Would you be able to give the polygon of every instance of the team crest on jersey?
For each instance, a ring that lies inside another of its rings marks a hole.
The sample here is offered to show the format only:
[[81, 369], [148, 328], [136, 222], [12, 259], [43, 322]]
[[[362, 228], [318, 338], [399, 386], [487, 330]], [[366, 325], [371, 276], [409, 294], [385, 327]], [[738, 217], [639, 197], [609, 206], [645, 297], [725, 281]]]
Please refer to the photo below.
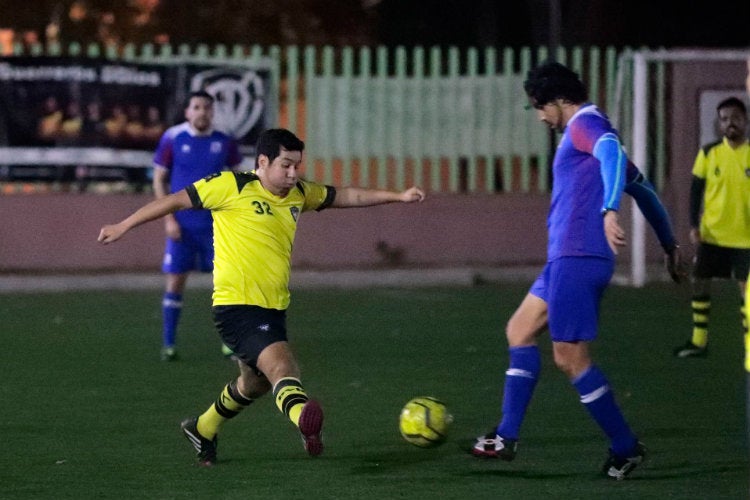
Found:
[[297, 221], [300, 211], [298, 207], [295, 206], [290, 208], [290, 212], [295, 222]]
[[750, 167], [748, 167], [745, 169], [745, 173], [746, 177], [750, 178]]
[[201, 72], [192, 77], [191, 84], [191, 90], [204, 90], [215, 96], [214, 108], [215, 112], [213, 123], [215, 128], [229, 134], [238, 139], [243, 137], [261, 120], [265, 107], [266, 96], [263, 79], [256, 71], [244, 68], [234, 68], [228, 67], [213, 69]]
[[714, 175], [718, 177], [721, 173], [720, 168], [717, 166], [714, 171]]
[[189, 145], [187, 144], [183, 144], [181, 148], [182, 153], [190, 153], [191, 149]]
[[222, 149], [222, 145], [221, 142], [217, 141], [213, 141], [210, 146], [210, 152], [215, 154], [220, 153]]

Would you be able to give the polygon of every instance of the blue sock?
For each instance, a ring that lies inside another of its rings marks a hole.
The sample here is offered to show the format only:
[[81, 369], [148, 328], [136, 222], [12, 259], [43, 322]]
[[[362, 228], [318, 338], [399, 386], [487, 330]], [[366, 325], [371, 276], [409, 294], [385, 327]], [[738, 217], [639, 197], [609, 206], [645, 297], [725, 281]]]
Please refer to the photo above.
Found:
[[179, 322], [182, 306], [182, 295], [175, 293], [165, 292], [163, 296], [162, 306], [163, 320], [163, 346], [175, 346], [177, 327]]
[[526, 346], [522, 347], [513, 347], [509, 349], [510, 359], [510, 367], [506, 372], [502, 412], [502, 419], [496, 430], [497, 434], [506, 439], [518, 439], [521, 425], [538, 380], [541, 367], [541, 359], [539, 350], [537, 346]]
[[598, 367], [593, 365], [574, 380], [573, 384], [579, 393], [581, 402], [585, 405], [586, 409], [610, 440], [612, 452], [619, 456], [627, 456], [633, 449], [637, 443], [637, 439], [626, 422], [616, 402], [605, 375]]

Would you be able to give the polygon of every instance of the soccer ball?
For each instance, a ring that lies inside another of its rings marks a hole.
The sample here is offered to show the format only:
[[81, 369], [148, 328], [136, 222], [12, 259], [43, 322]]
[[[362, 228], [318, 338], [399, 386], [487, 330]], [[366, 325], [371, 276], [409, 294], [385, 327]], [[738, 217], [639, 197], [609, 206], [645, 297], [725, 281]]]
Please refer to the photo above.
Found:
[[437, 446], [443, 443], [447, 436], [447, 432], [453, 419], [446, 406], [443, 402], [432, 397], [417, 397], [406, 403], [400, 414], [399, 427], [402, 437], [408, 442], [416, 446], [425, 448]]

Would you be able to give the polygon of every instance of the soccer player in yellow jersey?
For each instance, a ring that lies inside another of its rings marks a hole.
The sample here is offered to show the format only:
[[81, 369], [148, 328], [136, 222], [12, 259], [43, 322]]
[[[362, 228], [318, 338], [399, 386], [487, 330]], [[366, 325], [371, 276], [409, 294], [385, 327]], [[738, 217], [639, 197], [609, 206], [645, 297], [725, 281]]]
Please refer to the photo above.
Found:
[[318, 402], [308, 398], [300, 380], [300, 370], [287, 340], [285, 312], [290, 302], [289, 283], [292, 249], [298, 221], [302, 212], [330, 207], [359, 207], [398, 202], [409, 203], [423, 201], [425, 194], [419, 187], [412, 187], [402, 192], [344, 187], [337, 188], [303, 180], [298, 175], [305, 143], [286, 129], [272, 129], [262, 132], [256, 150], [256, 170], [251, 173], [224, 172], [211, 175], [176, 192], [145, 205], [119, 223], [102, 227], [98, 240], [105, 244], [116, 241], [132, 228], [180, 209], [193, 208], [210, 209], [213, 215], [215, 252], [213, 306], [214, 320], [223, 342], [234, 352], [239, 364], [239, 376], [226, 385], [214, 403], [201, 416], [183, 421], [182, 429], [197, 451], [199, 464], [209, 466], [215, 464], [217, 435], [223, 423], [236, 415], [258, 398], [272, 390], [278, 408], [300, 429], [308, 454], [315, 456], [322, 452], [321, 432], [324, 412]]
[[699, 152], [694, 164], [690, 200], [691, 242], [697, 246], [693, 278], [693, 293], [692, 300], [693, 330], [691, 339], [674, 350], [674, 355], [680, 358], [707, 356], [707, 351], [711, 302], [710, 287], [712, 278], [735, 279], [739, 285], [743, 329], [747, 334], [747, 323], [744, 310], [745, 281], [750, 269], [750, 144], [747, 137], [748, 121], [746, 107], [740, 99], [731, 97], [720, 102], [717, 108], [719, 126], [723, 137], [720, 141], [704, 146]]

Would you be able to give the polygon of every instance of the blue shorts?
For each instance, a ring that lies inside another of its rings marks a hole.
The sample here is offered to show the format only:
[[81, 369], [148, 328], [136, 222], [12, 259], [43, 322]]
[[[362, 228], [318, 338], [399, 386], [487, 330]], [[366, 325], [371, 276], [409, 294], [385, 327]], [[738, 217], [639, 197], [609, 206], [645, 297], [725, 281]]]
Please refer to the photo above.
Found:
[[259, 355], [267, 346], [280, 341], [287, 341], [286, 320], [286, 311], [266, 308], [250, 305], [227, 305], [212, 307], [214, 323], [221, 337], [223, 343], [233, 351], [233, 355], [257, 371], [257, 360]]
[[209, 272], [213, 271], [213, 263], [214, 255], [212, 229], [196, 231], [182, 228], [181, 240], [177, 241], [167, 238], [166, 245], [162, 266], [162, 273], [180, 274], [192, 271]]
[[595, 257], [564, 257], [548, 263], [532, 286], [529, 292], [545, 301], [548, 307], [548, 325], [551, 339], [556, 342], [590, 341], [596, 338], [598, 330], [599, 305], [604, 292], [614, 272], [614, 260]]

